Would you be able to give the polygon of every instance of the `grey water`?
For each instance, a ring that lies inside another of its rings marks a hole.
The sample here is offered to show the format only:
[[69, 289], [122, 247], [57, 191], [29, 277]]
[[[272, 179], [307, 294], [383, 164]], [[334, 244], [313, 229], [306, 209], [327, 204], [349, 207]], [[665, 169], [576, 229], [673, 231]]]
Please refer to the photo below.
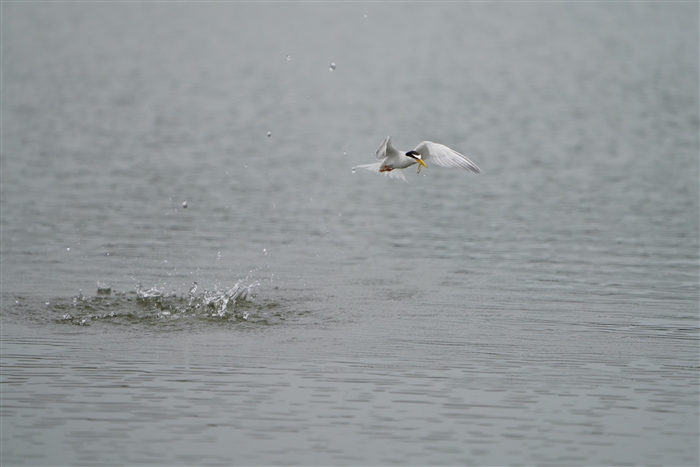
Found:
[[[1, 465], [465, 465], [699, 465], [699, 57], [698, 3], [430, 3], [6, 2], [2, 3], [1, 294]], [[443, 143], [469, 156], [483, 171], [478, 175], [447, 168], [405, 169], [409, 183], [350, 168], [374, 161], [374, 151], [388, 134], [406, 151], [425, 139]]]

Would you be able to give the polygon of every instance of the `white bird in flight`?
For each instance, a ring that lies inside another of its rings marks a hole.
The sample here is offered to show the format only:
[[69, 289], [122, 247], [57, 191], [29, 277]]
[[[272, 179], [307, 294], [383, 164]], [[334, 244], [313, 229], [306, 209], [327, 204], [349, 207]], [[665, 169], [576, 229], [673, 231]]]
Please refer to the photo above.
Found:
[[358, 165], [352, 169], [361, 168], [377, 173], [383, 173], [391, 177], [407, 181], [402, 171], [396, 169], [404, 169], [419, 163], [418, 174], [422, 167], [428, 167], [425, 161], [430, 161], [440, 166], [462, 169], [476, 173], [480, 173], [480, 168], [465, 156], [444, 145], [428, 141], [423, 141], [412, 151], [404, 152], [392, 147], [392, 136], [388, 135], [377, 150], [375, 154], [379, 162], [368, 164]]

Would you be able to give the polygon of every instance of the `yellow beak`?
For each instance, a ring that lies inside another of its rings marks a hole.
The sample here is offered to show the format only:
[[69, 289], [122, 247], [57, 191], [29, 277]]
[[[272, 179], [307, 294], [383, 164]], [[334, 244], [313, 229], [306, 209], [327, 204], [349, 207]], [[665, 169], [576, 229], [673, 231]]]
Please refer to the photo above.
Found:
[[425, 162], [421, 159], [416, 159], [419, 164], [426, 168], [428, 167]]

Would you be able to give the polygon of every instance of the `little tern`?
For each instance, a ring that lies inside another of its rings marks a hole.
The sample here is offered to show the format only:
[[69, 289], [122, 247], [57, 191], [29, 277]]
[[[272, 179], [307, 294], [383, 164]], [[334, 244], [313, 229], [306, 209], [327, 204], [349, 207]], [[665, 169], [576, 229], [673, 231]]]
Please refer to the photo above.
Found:
[[396, 149], [392, 144], [392, 136], [388, 135], [377, 150], [375, 154], [379, 162], [368, 164], [359, 165], [353, 168], [362, 168], [377, 173], [383, 173], [391, 177], [407, 181], [403, 173], [399, 169], [404, 169], [419, 163], [418, 174], [422, 167], [428, 167], [425, 161], [430, 161], [440, 166], [462, 169], [479, 174], [480, 168], [464, 155], [444, 145], [428, 141], [423, 141], [413, 150], [405, 152]]

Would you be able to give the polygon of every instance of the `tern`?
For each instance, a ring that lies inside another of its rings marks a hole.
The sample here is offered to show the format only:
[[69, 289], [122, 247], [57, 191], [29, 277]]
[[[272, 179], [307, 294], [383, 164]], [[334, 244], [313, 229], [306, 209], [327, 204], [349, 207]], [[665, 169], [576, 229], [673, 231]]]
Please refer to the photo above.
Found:
[[352, 169], [361, 168], [377, 173], [383, 173], [391, 177], [407, 181], [401, 169], [407, 168], [415, 164], [419, 164], [418, 174], [422, 167], [428, 168], [426, 161], [432, 162], [439, 166], [463, 169], [475, 173], [480, 173], [480, 168], [464, 155], [444, 145], [428, 141], [424, 141], [417, 145], [415, 149], [407, 152], [397, 150], [392, 144], [392, 136], [388, 135], [377, 150], [375, 154], [379, 162], [368, 164], [358, 165]]

